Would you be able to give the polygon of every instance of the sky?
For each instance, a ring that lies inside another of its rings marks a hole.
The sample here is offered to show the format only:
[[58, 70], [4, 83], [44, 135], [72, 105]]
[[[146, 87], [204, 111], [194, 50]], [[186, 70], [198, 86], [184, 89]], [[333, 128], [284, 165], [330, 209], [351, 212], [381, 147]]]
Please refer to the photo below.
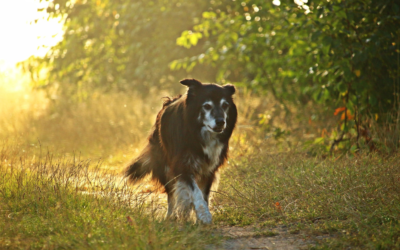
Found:
[[[47, 16], [45, 12], [38, 12], [36, 9], [46, 7], [48, 3], [37, 0], [0, 0], [0, 72], [14, 68], [16, 63], [28, 59], [31, 55], [42, 56], [49, 50], [44, 48], [37, 49], [42, 45], [53, 46], [62, 38], [62, 24], [57, 20], [51, 20], [47, 21]], [[40, 19], [37, 24], [31, 24], [29, 23], [36, 19]]]

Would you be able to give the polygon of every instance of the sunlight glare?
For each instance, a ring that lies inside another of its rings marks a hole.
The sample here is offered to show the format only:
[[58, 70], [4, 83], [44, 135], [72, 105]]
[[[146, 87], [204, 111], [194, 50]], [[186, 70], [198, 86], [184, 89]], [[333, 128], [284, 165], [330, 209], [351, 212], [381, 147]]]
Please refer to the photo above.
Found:
[[272, 3], [277, 6], [280, 6], [281, 3], [280, 0], [273, 0], [273, 2]]
[[[62, 22], [58, 19], [47, 20], [48, 15], [44, 12], [38, 12], [37, 8], [46, 8], [49, 2], [40, 2], [37, 0], [0, 0], [0, 72], [14, 68], [16, 63], [27, 59], [31, 56], [44, 56], [50, 47], [54, 45], [62, 39]], [[35, 25], [34, 21], [35, 19], [39, 19]], [[47, 48], [41, 46], [43, 45], [47, 46]]]

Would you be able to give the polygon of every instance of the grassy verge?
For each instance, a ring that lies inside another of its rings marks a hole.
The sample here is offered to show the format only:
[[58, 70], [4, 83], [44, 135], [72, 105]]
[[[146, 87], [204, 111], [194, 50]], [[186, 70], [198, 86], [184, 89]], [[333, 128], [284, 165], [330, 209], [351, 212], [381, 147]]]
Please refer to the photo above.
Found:
[[169, 223], [161, 219], [165, 208], [147, 197], [128, 186], [115, 176], [101, 172], [101, 168], [97, 168], [88, 162], [71, 159], [52, 160], [50, 155], [32, 158], [26, 155], [21, 155], [18, 147], [3, 147], [0, 156], [0, 249], [7, 249], [145, 249], [202, 249], [209, 245], [218, 243], [219, 239], [208, 232], [203, 228], [189, 224]]
[[257, 153], [232, 159], [230, 166], [225, 169], [220, 187], [215, 199], [215, 219], [217, 223], [232, 225], [253, 225], [257, 228], [269, 227], [281, 224], [289, 227], [289, 232], [295, 234], [302, 233], [308, 235], [324, 235], [331, 236], [320, 242], [317, 248], [340, 249], [356, 248], [363, 249], [391, 249], [400, 248], [400, 155], [384, 158], [376, 155], [321, 159], [309, 157], [303, 154], [281, 154], [271, 155], [261, 150]]
[[[0, 248], [98, 248], [201, 249], [219, 240], [202, 229], [191, 225], [168, 224], [161, 219], [166, 206], [150, 199], [122, 181], [115, 172], [121, 171], [123, 164], [140, 151], [157, 112], [161, 105], [161, 97], [173, 93], [155, 93], [156, 98], [142, 98], [132, 93], [94, 93], [87, 101], [76, 103], [46, 97], [42, 91], [26, 91], [16, 92], [0, 91], [0, 142], [19, 140], [22, 146], [0, 148]], [[220, 188], [212, 204], [215, 224], [242, 226], [253, 225], [256, 237], [272, 237], [280, 231], [273, 228], [278, 225], [288, 227], [289, 232], [303, 237], [323, 235], [327, 237], [317, 245], [318, 248], [339, 249], [355, 248], [384, 249], [400, 248], [400, 199], [400, 155], [394, 155], [388, 158], [377, 155], [347, 156], [321, 159], [300, 153], [276, 153], [291, 151], [302, 146], [305, 140], [313, 140], [326, 131], [332, 131], [328, 126], [323, 129], [318, 122], [329, 120], [329, 114], [315, 119], [303, 119], [311, 116], [315, 109], [291, 107], [292, 115], [288, 115], [281, 104], [266, 96], [254, 96], [245, 92], [235, 95], [239, 111], [239, 120], [230, 144], [231, 153], [230, 164], [223, 170]], [[398, 125], [375, 132], [384, 141], [393, 140], [397, 150]], [[102, 158], [103, 165], [75, 159], [72, 152], [85, 158]], [[48, 149], [55, 153], [55, 157], [39, 153]], [[330, 121], [336, 129], [337, 123]], [[259, 146], [267, 141], [269, 145]]]

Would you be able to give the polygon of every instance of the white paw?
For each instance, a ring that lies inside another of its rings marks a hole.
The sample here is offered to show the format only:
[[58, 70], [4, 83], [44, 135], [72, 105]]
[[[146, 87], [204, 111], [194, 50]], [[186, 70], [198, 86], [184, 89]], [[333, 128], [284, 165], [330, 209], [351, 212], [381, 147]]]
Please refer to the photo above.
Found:
[[208, 211], [203, 212], [205, 213], [199, 214], [198, 213], [198, 217], [197, 215], [199, 221], [204, 224], [211, 224], [212, 222], [212, 217], [210, 212]]
[[212, 217], [207, 204], [204, 200], [201, 200], [197, 202], [194, 202], [194, 206], [198, 221], [199, 221], [204, 224], [211, 224], [212, 220]]

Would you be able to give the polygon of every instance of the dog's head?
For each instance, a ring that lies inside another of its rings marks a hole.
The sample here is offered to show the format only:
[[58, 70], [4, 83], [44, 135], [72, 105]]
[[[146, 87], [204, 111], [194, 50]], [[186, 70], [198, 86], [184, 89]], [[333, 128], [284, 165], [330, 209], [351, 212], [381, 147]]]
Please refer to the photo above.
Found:
[[235, 92], [235, 87], [229, 84], [222, 86], [214, 84], [203, 84], [199, 81], [194, 79], [185, 79], [179, 82], [188, 87], [187, 98], [186, 102], [191, 116], [193, 116], [201, 126], [206, 128], [210, 133], [223, 133], [228, 127], [231, 132], [236, 122], [237, 112], [232, 96]]

